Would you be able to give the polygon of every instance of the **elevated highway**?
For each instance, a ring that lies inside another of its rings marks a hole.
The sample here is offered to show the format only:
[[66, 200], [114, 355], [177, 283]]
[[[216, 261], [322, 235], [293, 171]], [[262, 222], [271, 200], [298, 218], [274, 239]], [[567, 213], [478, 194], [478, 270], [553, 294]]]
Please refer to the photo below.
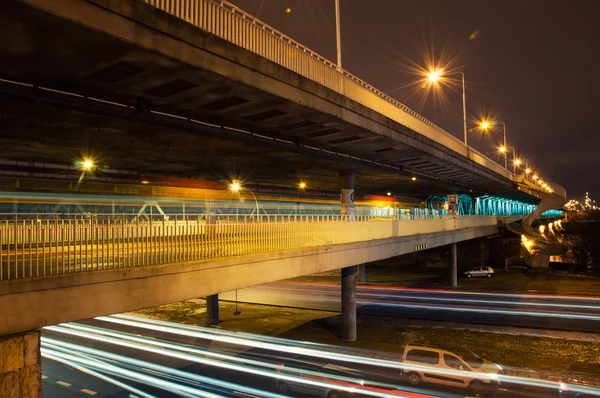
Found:
[[458, 192], [486, 193], [512, 191], [518, 182], [516, 176], [417, 113], [277, 31], [227, 3], [208, 0], [183, 1], [168, 7], [152, 1], [68, 0], [59, 2], [44, 0], [9, 1], [3, 5], [0, 23], [6, 34], [19, 34], [20, 40], [0, 43], [0, 104], [3, 133], [0, 141], [7, 150], [2, 157], [22, 161], [64, 161], [65, 152], [74, 156], [92, 155], [111, 168], [212, 178], [230, 175], [232, 163], [237, 170], [249, 171], [256, 182], [289, 182], [304, 178], [328, 189], [340, 186], [336, 170], [351, 167], [357, 169], [361, 188], [424, 194]]

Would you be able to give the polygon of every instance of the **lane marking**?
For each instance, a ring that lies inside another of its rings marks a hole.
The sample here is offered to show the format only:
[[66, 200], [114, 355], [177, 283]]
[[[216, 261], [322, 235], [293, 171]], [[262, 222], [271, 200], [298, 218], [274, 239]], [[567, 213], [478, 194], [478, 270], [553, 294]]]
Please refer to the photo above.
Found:
[[55, 383], [66, 387], [70, 387], [71, 385], [72, 384], [62, 381], [58, 381]]
[[89, 395], [93, 395], [92, 396], [97, 394], [97, 392], [91, 390], [85, 389], [81, 389], [80, 391]]
[[49, 376], [42, 375], [41, 378], [43, 379], [47, 379], [48, 377]]
[[250, 397], [257, 398], [261, 398], [258, 396], [247, 393], [239, 391], [235, 391], [235, 389], [233, 392], [238, 394]]

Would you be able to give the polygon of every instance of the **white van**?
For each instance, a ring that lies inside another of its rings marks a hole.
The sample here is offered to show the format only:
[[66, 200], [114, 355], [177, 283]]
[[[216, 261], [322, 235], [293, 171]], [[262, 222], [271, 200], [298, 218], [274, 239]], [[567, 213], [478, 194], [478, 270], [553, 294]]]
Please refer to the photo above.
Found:
[[501, 385], [498, 375], [502, 373], [502, 368], [497, 364], [481, 359], [469, 351], [460, 355], [429, 345], [414, 343], [410, 343], [405, 347], [402, 361], [405, 366], [403, 370], [404, 377], [411, 385], [416, 386], [424, 382], [455, 387], [471, 388], [477, 390], [485, 387]]

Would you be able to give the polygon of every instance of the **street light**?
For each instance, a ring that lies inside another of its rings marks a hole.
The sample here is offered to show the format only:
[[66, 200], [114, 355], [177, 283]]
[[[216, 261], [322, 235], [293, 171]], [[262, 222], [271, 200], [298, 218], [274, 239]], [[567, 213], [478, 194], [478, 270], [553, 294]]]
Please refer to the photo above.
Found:
[[241, 183], [236, 180], [234, 180], [230, 183], [229, 187], [229, 191], [237, 193], [241, 191], [241, 190], [245, 190], [249, 192], [251, 194], [255, 201], [256, 207], [256, 211], [257, 217], [260, 222], [259, 205], [257, 199], [255, 195], [250, 189], [242, 187]]
[[489, 121], [485, 120], [480, 123], [480, 128], [485, 131], [487, 131], [492, 128], [490, 127], [499, 123], [503, 124], [503, 144], [499, 149], [500, 152], [504, 154], [505, 165], [505, 169], [507, 169], [507, 149], [506, 130], [506, 126], [504, 122]]
[[513, 146], [512, 150], [513, 154], [513, 174], [516, 174], [516, 168], [520, 166], [521, 164], [521, 160], [517, 158], [515, 153], [515, 149]]
[[464, 139], [465, 146], [468, 146], [467, 133], [467, 123], [466, 100], [465, 81], [465, 77], [464, 72], [460, 71], [456, 72], [445, 73], [443, 69], [437, 69], [429, 72], [427, 76], [429, 81], [432, 83], [436, 83], [445, 75], [461, 74], [462, 86], [463, 115]]
[[299, 188], [303, 190], [306, 188], [306, 183], [304, 182], [300, 182], [299, 184]]
[[337, 60], [337, 65], [340, 70], [342, 69], [341, 46], [341, 38], [340, 17], [339, 0], [335, 0], [336, 34], [336, 38]]

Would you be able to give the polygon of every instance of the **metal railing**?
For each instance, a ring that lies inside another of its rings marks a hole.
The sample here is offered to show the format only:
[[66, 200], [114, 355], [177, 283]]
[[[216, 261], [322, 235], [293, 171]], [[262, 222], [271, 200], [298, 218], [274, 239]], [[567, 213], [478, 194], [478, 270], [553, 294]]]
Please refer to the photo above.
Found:
[[[429, 126], [461, 146], [466, 147], [464, 142], [402, 103], [386, 94], [332, 62], [232, 4], [222, 0], [140, 0], [234, 44], [259, 55], [345, 96], [346, 94], [346, 82], [351, 81], [363, 87], [414, 118]], [[468, 146], [469, 150], [510, 174], [504, 167], [472, 147]]]
[[252, 222], [249, 216], [238, 217], [235, 221], [231, 216], [219, 219], [209, 214], [168, 219], [143, 221], [139, 219], [88, 219], [84, 218], [62, 219], [17, 219], [0, 223], [0, 280], [7, 280], [90, 271], [164, 264], [178, 262], [263, 253], [389, 238], [495, 224], [499, 218], [493, 217], [478, 217], [440, 216], [433, 218], [405, 217], [406, 221], [358, 216], [353, 217], [318, 215], [311, 216], [275, 215], [264, 216], [260, 222]]

